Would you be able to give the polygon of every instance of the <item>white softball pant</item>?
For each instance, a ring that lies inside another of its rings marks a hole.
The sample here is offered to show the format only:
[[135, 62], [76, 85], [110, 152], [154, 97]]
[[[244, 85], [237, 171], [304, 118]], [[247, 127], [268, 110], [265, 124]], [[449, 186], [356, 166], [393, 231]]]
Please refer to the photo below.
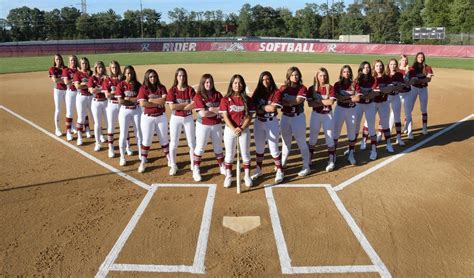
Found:
[[117, 123], [120, 106], [119, 104], [108, 101], [109, 102], [107, 105], [106, 111], [107, 117], [107, 126], [108, 142], [109, 144], [113, 144], [114, 139], [113, 137], [115, 129], [116, 123]]
[[334, 147], [334, 139], [333, 135], [334, 125], [333, 116], [332, 112], [326, 114], [322, 114], [314, 111], [311, 113], [310, 124], [310, 129], [309, 146], [313, 146], [317, 144], [319, 132], [322, 126], [324, 131], [325, 139], [326, 144], [328, 148]]
[[339, 106], [336, 106], [334, 112], [334, 140], [338, 140], [340, 136], [342, 130], [342, 126], [345, 121], [346, 124], [347, 136], [350, 141], [355, 141], [355, 125], [356, 111], [356, 107], [351, 108], [347, 108]]
[[121, 106], [118, 117], [120, 129], [119, 144], [120, 154], [123, 158], [125, 155], [126, 142], [128, 137], [128, 132], [130, 123], [132, 123], [136, 138], [137, 146], [141, 156], [141, 133], [140, 122], [141, 110], [137, 108], [133, 109], [128, 109], [124, 107], [126, 106]]
[[392, 131], [392, 127], [393, 127], [395, 123], [401, 123], [401, 100], [398, 93], [395, 95], [389, 95], [388, 98], [391, 108], [389, 122], [390, 131]]
[[168, 124], [166, 114], [159, 116], [155, 117], [149, 116], [145, 114], [142, 114], [141, 119], [141, 127], [143, 139], [142, 140], [142, 145], [147, 147], [151, 146], [153, 136], [156, 131], [157, 135], [161, 146], [165, 146], [169, 144], [168, 131]]
[[172, 165], [176, 165], [176, 155], [180, 137], [184, 125], [185, 133], [189, 149], [190, 161], [193, 161], [193, 156], [195, 145], [196, 145], [195, 140], [196, 140], [195, 133], [195, 126], [193, 116], [191, 115], [184, 117], [173, 115], [171, 115], [170, 122], [170, 162]]
[[101, 101], [97, 101], [93, 99], [91, 105], [92, 114], [94, 121], [94, 134], [96, 142], [98, 145], [100, 142], [100, 135], [102, 135], [102, 121], [103, 119], [106, 123], [107, 121], [106, 109], [107, 107], [107, 100]]
[[275, 116], [272, 121], [268, 121], [264, 122], [257, 119], [254, 123], [254, 138], [256, 149], [256, 154], [263, 154], [265, 150], [265, 144], [268, 139], [268, 144], [271, 156], [275, 158], [280, 155], [279, 145], [280, 131], [278, 120]]
[[413, 110], [417, 99], [419, 96], [420, 102], [420, 109], [422, 114], [422, 118], [423, 126], [427, 126], [427, 114], [428, 96], [428, 92], [427, 87], [420, 88], [412, 86], [411, 89], [411, 100], [410, 107], [412, 112]]
[[224, 132], [225, 162], [226, 165], [231, 165], [234, 161], [236, 153], [236, 148], [237, 140], [239, 140], [240, 151], [240, 155], [244, 166], [250, 164], [250, 132], [249, 128], [242, 131], [239, 137], [234, 133], [232, 129], [226, 126]]
[[78, 94], [76, 100], [76, 106], [78, 117], [77, 121], [78, 125], [83, 126], [85, 123], [86, 117], [89, 111], [90, 115], [92, 113], [91, 108], [92, 96], [84, 96], [80, 94]]
[[376, 114], [375, 103], [373, 102], [371, 103], [365, 103], [367, 104], [358, 103], [356, 107], [355, 106], [356, 113], [355, 126], [355, 130], [356, 138], [360, 131], [360, 127], [362, 118], [362, 115], [365, 114], [365, 119], [364, 126], [368, 128], [369, 136], [371, 137], [376, 136], [375, 121], [376, 123]]
[[399, 94], [401, 99], [401, 102], [403, 102], [404, 111], [405, 115], [405, 121], [406, 119], [405, 126], [407, 131], [410, 135], [412, 132], [412, 109], [411, 105], [412, 101], [412, 91], [410, 90], [409, 92], [401, 93]]
[[75, 111], [76, 109], [76, 103], [77, 91], [72, 91], [68, 89], [66, 92], [65, 98], [66, 110], [66, 118], [71, 118], [72, 120]]
[[60, 118], [61, 106], [64, 105], [65, 105], [65, 97], [66, 91], [64, 90], [60, 90], [55, 88], [53, 93], [54, 99], [55, 110], [54, 117], [55, 129], [58, 130], [60, 129]]
[[303, 168], [309, 168], [310, 157], [309, 150], [308, 146], [306, 142], [306, 127], [305, 114], [300, 114], [300, 115], [293, 117], [282, 115], [281, 120], [281, 131], [283, 144], [282, 145], [282, 164], [285, 165], [287, 161], [291, 148], [292, 138], [294, 136], [298, 146], [300, 150], [301, 155], [303, 159]]
[[213, 146], [214, 154], [221, 154], [223, 150], [222, 147], [222, 142], [223, 138], [222, 131], [222, 124], [210, 125], [204, 125], [196, 120], [196, 147], [193, 153], [198, 156], [202, 156], [209, 139], [210, 137]]
[[379, 113], [380, 123], [381, 126], [386, 140], [390, 139], [390, 128], [389, 124], [390, 110], [390, 103], [387, 99], [387, 101], [376, 103], [375, 104], [376, 113]]

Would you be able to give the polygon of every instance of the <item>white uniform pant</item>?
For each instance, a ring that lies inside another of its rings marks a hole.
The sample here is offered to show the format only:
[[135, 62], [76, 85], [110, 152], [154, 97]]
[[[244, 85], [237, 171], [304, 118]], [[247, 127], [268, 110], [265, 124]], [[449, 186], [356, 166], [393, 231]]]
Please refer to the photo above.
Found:
[[383, 101], [385, 102], [375, 103], [376, 114], [377, 112], [379, 115], [380, 120], [380, 124], [385, 133], [385, 130], [389, 129], [389, 125], [390, 107], [390, 102], [388, 101]]
[[54, 117], [55, 129], [58, 130], [60, 129], [60, 118], [61, 106], [64, 105], [65, 105], [65, 97], [66, 91], [64, 90], [60, 90], [55, 88], [53, 94], [54, 98], [55, 110]]
[[91, 109], [92, 95], [90, 96], [86, 96], [79, 94], [78, 93], [76, 100], [76, 106], [78, 117], [77, 122], [82, 125], [85, 124], [85, 120], [88, 113], [89, 111], [90, 115], [92, 113]]
[[412, 101], [412, 91], [408, 91], [410, 92], [401, 93], [399, 94], [402, 102], [403, 104], [406, 122], [405, 123], [405, 128], [410, 135], [412, 132], [412, 109], [411, 105]]
[[171, 115], [170, 122], [170, 161], [172, 165], [176, 165], [176, 155], [180, 137], [184, 125], [185, 133], [189, 149], [190, 161], [193, 161], [193, 156], [195, 145], [196, 145], [195, 140], [195, 126], [193, 117], [191, 115], [184, 117], [173, 115]]
[[240, 151], [240, 155], [242, 159], [243, 164], [250, 164], [250, 132], [249, 128], [242, 131], [239, 137], [234, 133], [232, 129], [226, 126], [224, 130], [224, 136], [225, 158], [225, 163], [231, 165], [234, 161], [236, 153], [236, 148], [237, 140], [239, 140]]
[[309, 150], [308, 146], [306, 142], [306, 126], [305, 115], [303, 113], [297, 116], [291, 117], [282, 114], [281, 121], [281, 131], [283, 144], [282, 147], [282, 165], [286, 164], [291, 148], [292, 141], [292, 137], [294, 136], [301, 153], [303, 160], [303, 168], [309, 168], [310, 157]]
[[368, 128], [369, 133], [369, 137], [376, 136], [375, 121], [376, 123], [376, 113], [375, 104], [376, 103], [373, 102], [365, 104], [359, 102], [355, 108], [356, 110], [355, 129], [355, 133], [357, 136], [360, 131], [360, 127], [362, 118], [362, 114], [365, 114], [365, 119], [364, 126]]
[[153, 136], [156, 131], [156, 133], [161, 146], [165, 146], [169, 144], [168, 129], [168, 124], [166, 114], [159, 116], [155, 117], [146, 115], [147, 114], [142, 114], [141, 119], [141, 127], [143, 139], [142, 140], [142, 145], [147, 147], [151, 146]]
[[66, 110], [66, 118], [73, 118], [74, 113], [76, 109], [76, 103], [77, 91], [72, 91], [68, 89], [66, 92], [65, 98]]
[[273, 120], [264, 122], [257, 119], [254, 123], [254, 138], [256, 149], [256, 154], [263, 154], [265, 150], [265, 144], [268, 139], [268, 145], [270, 152], [271, 156], [275, 158], [280, 155], [279, 144], [280, 133], [280, 129], [277, 117], [274, 117]]
[[394, 95], [389, 95], [388, 98], [391, 108], [389, 121], [390, 131], [392, 131], [392, 127], [394, 126], [394, 123], [401, 123], [401, 100], [398, 93]]
[[141, 155], [141, 137], [140, 118], [141, 114], [139, 108], [131, 109], [124, 108], [126, 107], [121, 105], [118, 118], [119, 122], [120, 129], [119, 144], [120, 153], [121, 157], [125, 157], [125, 151], [128, 134], [128, 130], [131, 122], [132, 123], [134, 130], [136, 138], [137, 146]]
[[324, 114], [313, 111], [311, 114], [310, 125], [310, 130], [309, 145], [312, 146], [316, 145], [321, 127], [322, 126], [324, 131], [325, 139], [326, 144], [328, 148], [334, 147], [334, 139], [333, 135], [334, 125], [332, 110], [329, 114]]
[[107, 101], [109, 102], [107, 105], [106, 111], [107, 117], [107, 133], [113, 135], [118, 118], [119, 111], [120, 109], [120, 105], [115, 103], [110, 102], [112, 101]]
[[342, 130], [342, 126], [344, 122], [346, 123], [347, 135], [348, 139], [351, 141], [355, 140], [355, 125], [356, 111], [356, 107], [351, 108], [347, 108], [339, 106], [335, 106], [334, 117], [334, 138], [335, 140], [339, 139]]
[[193, 153], [198, 156], [202, 156], [209, 139], [210, 137], [213, 146], [214, 154], [221, 154], [223, 150], [222, 147], [222, 142], [223, 138], [222, 131], [222, 124], [209, 125], [205, 125], [197, 121], [196, 122], [196, 147]]
[[[427, 114], [428, 96], [428, 92], [427, 87], [420, 88], [412, 86], [411, 89], [410, 107], [409, 108], [412, 113], [417, 99], [419, 96], [420, 102], [420, 109], [423, 116]], [[412, 123], [413, 122], [410, 122], [410, 128]], [[408, 121], [407, 119], [407, 123], [408, 125]], [[410, 130], [411, 132], [411, 127]]]
[[107, 121], [106, 109], [107, 107], [107, 100], [101, 101], [97, 101], [93, 99], [91, 105], [92, 114], [94, 121], [94, 134], [96, 142], [96, 143], [100, 143], [100, 137], [102, 134], [102, 121], [103, 119], [106, 123]]

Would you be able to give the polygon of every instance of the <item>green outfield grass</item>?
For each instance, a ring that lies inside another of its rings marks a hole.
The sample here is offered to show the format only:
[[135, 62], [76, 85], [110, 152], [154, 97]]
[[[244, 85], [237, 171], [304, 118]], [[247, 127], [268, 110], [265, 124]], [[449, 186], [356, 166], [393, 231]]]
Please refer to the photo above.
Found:
[[[107, 63], [112, 60], [118, 60], [121, 65], [166, 64], [214, 63], [313, 63], [352, 64], [358, 64], [364, 60], [371, 61], [378, 59], [385, 61], [393, 57], [399, 59], [396, 55], [360, 55], [338, 54], [291, 53], [249, 52], [149, 52], [147, 53], [123, 53], [101, 54], [91, 54], [77, 55], [79, 58], [85, 56], [89, 58], [91, 64], [98, 60], [101, 60]], [[52, 56], [41, 56], [37, 57], [16, 57], [0, 58], [0, 74], [39, 71], [46, 71], [52, 64]], [[452, 68], [474, 70], [474, 59], [466, 58], [447, 58], [427, 57], [428, 64], [435, 68]], [[67, 59], [67, 53], [63, 53], [65, 61]], [[409, 57], [411, 63], [415, 57]]]

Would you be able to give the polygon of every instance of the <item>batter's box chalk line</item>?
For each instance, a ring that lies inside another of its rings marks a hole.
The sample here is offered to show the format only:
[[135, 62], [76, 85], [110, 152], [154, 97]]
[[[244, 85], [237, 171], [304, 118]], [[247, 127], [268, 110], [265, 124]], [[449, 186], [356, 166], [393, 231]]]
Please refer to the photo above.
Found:
[[[184, 272], [196, 274], [204, 274], [205, 270], [204, 263], [206, 253], [213, 208], [216, 191], [216, 184], [153, 184], [148, 192], [142, 201], [114, 246], [101, 265], [98, 272], [95, 277], [106, 277], [110, 271], [135, 272]], [[155, 193], [160, 187], [163, 188], [208, 188], [208, 193], [206, 199], [195, 253], [193, 265], [164, 265], [142, 264], [116, 264], [115, 261], [138, 222]]]
[[[316, 184], [312, 185], [308, 184], [283, 184], [279, 185], [265, 185], [265, 193], [269, 209], [272, 227], [273, 229], [279, 257], [281, 269], [283, 274], [310, 274], [333, 273], [354, 273], [375, 272], [379, 273], [381, 277], [391, 277], [390, 273], [359, 227], [338, 196], [335, 190], [328, 184]], [[373, 265], [352, 265], [330, 266], [311, 266], [295, 267], [291, 265], [291, 261], [284, 236], [279, 216], [276, 202], [273, 193], [273, 188], [322, 188], [326, 189], [335, 205], [342, 216], [359, 242], [361, 246], [369, 257]]]

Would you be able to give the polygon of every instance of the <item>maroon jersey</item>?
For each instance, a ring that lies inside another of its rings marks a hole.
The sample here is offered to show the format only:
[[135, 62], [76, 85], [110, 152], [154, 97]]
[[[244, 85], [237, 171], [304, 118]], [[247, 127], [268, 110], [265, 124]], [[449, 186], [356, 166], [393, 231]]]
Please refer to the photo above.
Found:
[[[336, 97], [337, 96], [352, 96], [361, 95], [360, 90], [360, 88], [356, 81], [348, 84], [340, 83], [339, 81], [334, 84], [334, 89]], [[340, 106], [346, 108], [352, 108], [356, 106], [356, 103], [352, 102], [347, 103], [339, 102], [338, 101], [338, 106]]]
[[[363, 79], [360, 81], [356, 80], [353, 82], [357, 83], [358, 87], [360, 88], [361, 94], [362, 96], [366, 95], [366, 90], [373, 89], [375, 89], [375, 78], [371, 78], [369, 79]], [[372, 99], [367, 99], [369, 100], [363, 99], [362, 100], [361, 98], [360, 103], [364, 104], [368, 104], [372, 102], [374, 100]]]
[[98, 100], [105, 100], [106, 98], [105, 94], [106, 93], [102, 92], [102, 84], [105, 76], [103, 77], [101, 77], [94, 75], [90, 77], [89, 77], [87, 86], [89, 87], [87, 88], [96, 88], [100, 89], [100, 92], [94, 94], [94, 98]]
[[[213, 91], [211, 95], [207, 97], [206, 101], [202, 96], [201, 96], [197, 94], [195, 95], [193, 100], [195, 105], [195, 110], [198, 111], [203, 110], [207, 111], [209, 109], [207, 108], [216, 107], [220, 107], [220, 103], [222, 98], [222, 94], [221, 93], [217, 91]], [[198, 113], [198, 116], [197, 121], [204, 125], [214, 125], [219, 124], [221, 123], [221, 119], [220, 115], [216, 115], [212, 117], [201, 117]]]
[[[416, 73], [413, 67], [411, 67], [408, 74], [410, 79], [416, 77], [419, 79], [423, 79], [427, 77], [425, 76], [428, 74], [433, 74], [433, 70], [432, 70], [431, 66], [425, 65], [424, 71], [420, 73]], [[420, 88], [427, 87], [428, 85], [428, 83], [424, 83], [420, 84], [415, 84], [412, 86]]]
[[[121, 81], [118, 85], [115, 92], [115, 96], [118, 98], [122, 98], [129, 97], [135, 98], [138, 96], [138, 92], [133, 90], [133, 87], [131, 83], [125, 81]], [[137, 106], [136, 102], [134, 105], [128, 106], [123, 106], [130, 109], [133, 109], [137, 107]]]
[[[380, 77], [375, 77], [375, 80], [374, 89], [379, 89], [387, 86], [392, 83], [391, 82], [390, 77], [384, 74]], [[375, 103], [379, 103], [387, 101], [388, 97], [388, 95], [384, 94], [383, 95], [379, 95], [374, 98]]]
[[[335, 94], [334, 87], [330, 85], [326, 86], [320, 86], [317, 90], [313, 92], [314, 88], [314, 86], [309, 87], [307, 95], [307, 98], [308, 102], [314, 101], [315, 100], [332, 99], [336, 99]], [[332, 110], [332, 106], [323, 105], [325, 106], [317, 107], [313, 107], [313, 111], [314, 111], [321, 114], [327, 114], [331, 112]]]
[[[306, 100], [307, 88], [303, 85], [298, 86], [300, 87], [285, 87], [283, 86], [279, 89], [281, 90], [282, 98], [286, 97], [284, 96], [289, 96], [302, 97]], [[283, 106], [282, 111], [284, 114], [289, 115], [294, 115], [305, 112], [304, 111], [304, 102], [298, 105], [287, 106]]]
[[[241, 127], [244, 121], [245, 117], [245, 108], [243, 98], [239, 96], [233, 96], [229, 97], [222, 97], [219, 107], [220, 113], [227, 113], [231, 123], [232, 123], [233, 127]], [[251, 99], [250, 98], [247, 104], [249, 113], [255, 112], [255, 108]]]
[[67, 78], [71, 83], [67, 86], [69, 86], [69, 90], [74, 91], [78, 91], [73, 83], [73, 79], [76, 72], [78, 71], [77, 68], [63, 68], [61, 77], [64, 79]]
[[[54, 67], [50, 67], [49, 70], [49, 75], [50, 79], [51, 77], [60, 78], [61, 80], [63, 68]], [[65, 84], [63, 83], [56, 83], [55, 88], [55, 89], [62, 90], [66, 90], [67, 88]]]
[[[260, 98], [261, 99], [254, 99], [254, 104], [255, 108], [266, 105], [274, 105], [278, 107], [278, 108], [282, 108], [283, 107], [282, 102], [282, 94], [280, 90], [276, 89], [276, 90], [269, 94]], [[260, 109], [257, 109], [257, 117], [266, 119], [270, 118], [275, 117], [278, 115], [278, 111], [272, 112], [266, 112]]]
[[115, 95], [115, 92], [118, 85], [121, 81], [116, 77], [112, 77], [108, 76], [103, 81], [102, 86], [102, 90], [104, 93], [107, 92], [112, 93], [113, 95], [110, 99], [112, 102], [117, 103], [118, 103], [118, 101]]
[[[176, 87], [174, 87], [170, 88], [166, 96], [166, 103], [171, 104], [182, 104], [187, 103], [185, 104], [191, 103], [195, 95], [195, 90], [190, 86], [188, 86], [185, 90], [181, 91]], [[191, 110], [172, 110], [172, 114], [178, 116], [185, 117], [193, 114]]]
[[[405, 82], [404, 75], [400, 72], [396, 72], [394, 75], [390, 76], [390, 80], [392, 84], [400, 83], [404, 83]], [[394, 94], [399, 93], [405, 93], [410, 91], [410, 87], [408, 86], [404, 86], [400, 91], [394, 92]]]
[[[152, 92], [151, 88], [147, 87], [146, 85], [142, 85], [139, 90], [137, 102], [143, 100], [147, 101], [151, 99], [157, 99], [165, 97], [166, 99], [167, 92], [165, 87], [163, 86], [157, 86], [156, 90]], [[145, 107], [144, 110], [144, 114], [149, 115], [158, 116], [164, 113], [165, 111], [165, 106], [163, 105], [159, 105], [155, 107]]]
[[[87, 72], [83, 72], [78, 70], [74, 75], [73, 80], [74, 82], [78, 82], [80, 83], [84, 82], [87, 83], [90, 76]], [[78, 91], [82, 94], [81, 95], [89, 96], [91, 95], [88, 91], [87, 87], [86, 89], [81, 89]]]

